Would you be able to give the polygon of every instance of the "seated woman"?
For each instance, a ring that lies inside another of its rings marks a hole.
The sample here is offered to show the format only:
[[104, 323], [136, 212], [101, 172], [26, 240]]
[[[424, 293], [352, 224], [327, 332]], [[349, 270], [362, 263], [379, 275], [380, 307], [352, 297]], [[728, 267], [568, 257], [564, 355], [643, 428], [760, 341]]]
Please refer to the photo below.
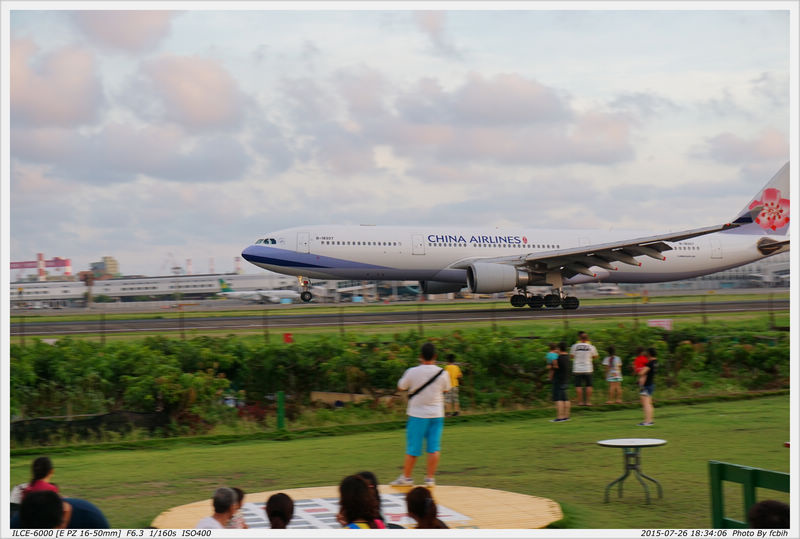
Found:
[[365, 479], [370, 487], [370, 491], [374, 496], [378, 505], [379, 517], [386, 525], [390, 529], [404, 529], [404, 527], [398, 524], [387, 521], [381, 511], [381, 500], [379, 490], [379, 483], [375, 474], [369, 471], [358, 472], [357, 475]]
[[429, 489], [420, 486], [415, 488], [408, 492], [406, 496], [407, 512], [417, 523], [416, 529], [445, 529], [449, 527], [437, 517], [437, 507]]
[[340, 494], [340, 511], [337, 519], [344, 528], [357, 529], [385, 529], [386, 525], [380, 517], [378, 504], [374, 495], [370, 490], [369, 482], [359, 475], [351, 475], [343, 479], [339, 486]]
[[266, 503], [265, 510], [272, 529], [286, 529], [293, 516], [294, 508], [294, 504], [291, 497], [284, 493], [277, 493], [269, 497]]

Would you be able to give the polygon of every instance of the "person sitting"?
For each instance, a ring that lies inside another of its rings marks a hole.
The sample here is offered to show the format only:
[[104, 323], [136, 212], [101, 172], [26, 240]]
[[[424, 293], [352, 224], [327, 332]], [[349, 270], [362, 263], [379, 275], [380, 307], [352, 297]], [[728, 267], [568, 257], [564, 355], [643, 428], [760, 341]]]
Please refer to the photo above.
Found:
[[265, 510], [272, 529], [286, 529], [293, 516], [294, 508], [294, 504], [291, 497], [284, 493], [277, 493], [269, 497], [266, 503]]
[[224, 529], [233, 516], [236, 499], [236, 494], [231, 488], [225, 487], [219, 487], [214, 493], [212, 500], [214, 510], [214, 514], [199, 521], [195, 529]]
[[420, 486], [409, 491], [406, 496], [407, 511], [410, 517], [416, 521], [416, 529], [446, 529], [449, 527], [437, 517], [437, 507], [435, 502], [429, 489]]
[[88, 501], [76, 498], [63, 498], [57, 493], [50, 490], [42, 490], [29, 493], [23, 499], [18, 513], [11, 518], [10, 528], [41, 529], [107, 529], [111, 527], [106, 518], [98, 508]]
[[404, 527], [398, 524], [389, 522], [387, 520], [384, 516], [381, 509], [381, 500], [379, 490], [379, 483], [375, 474], [369, 471], [364, 471], [356, 474], [366, 480], [370, 488], [371, 493], [374, 495], [378, 506], [379, 518], [386, 523], [387, 528], [394, 529], [404, 529]]
[[248, 528], [241, 510], [244, 498], [244, 492], [241, 488], [235, 487], [231, 487], [235, 493], [236, 497], [234, 505], [234, 509], [232, 517], [226, 526], [229, 529], [246, 529]]
[[752, 505], [748, 511], [747, 516], [748, 523], [750, 528], [759, 529], [788, 529], [790, 526], [790, 507], [786, 503], [774, 500], [763, 500]]
[[374, 494], [370, 492], [368, 481], [358, 475], [352, 475], [344, 478], [340, 484], [340, 511], [336, 518], [344, 528], [357, 529], [385, 529], [386, 525], [380, 517], [379, 507]]
[[32, 479], [23, 490], [22, 494], [23, 498], [29, 493], [40, 491], [52, 491], [58, 493], [59, 491], [58, 487], [50, 481], [54, 473], [54, 469], [51, 461], [49, 457], [43, 456], [35, 459], [32, 464]]

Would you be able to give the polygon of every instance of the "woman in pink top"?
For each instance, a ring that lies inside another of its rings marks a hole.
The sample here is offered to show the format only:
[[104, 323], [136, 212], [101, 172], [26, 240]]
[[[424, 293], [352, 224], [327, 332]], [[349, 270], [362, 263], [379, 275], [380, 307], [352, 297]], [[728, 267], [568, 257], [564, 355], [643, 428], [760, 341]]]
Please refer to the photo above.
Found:
[[32, 468], [32, 478], [29, 484], [23, 491], [23, 497], [31, 492], [42, 491], [50, 491], [59, 492], [58, 487], [50, 481], [54, 471], [52, 463], [49, 457], [39, 457], [33, 461]]

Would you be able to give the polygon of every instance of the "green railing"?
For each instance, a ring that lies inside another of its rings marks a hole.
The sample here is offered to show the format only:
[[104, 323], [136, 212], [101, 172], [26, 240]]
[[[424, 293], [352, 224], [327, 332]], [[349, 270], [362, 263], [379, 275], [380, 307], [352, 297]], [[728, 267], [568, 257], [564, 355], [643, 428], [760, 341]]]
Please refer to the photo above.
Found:
[[729, 518], [724, 516], [723, 480], [742, 484], [744, 503], [744, 514], [746, 515], [750, 507], [756, 503], [756, 488], [764, 488], [788, 493], [790, 488], [789, 474], [716, 461], [709, 461], [709, 468], [711, 492], [712, 518], [712, 527], [716, 529], [723, 528], [746, 528], [748, 523]]

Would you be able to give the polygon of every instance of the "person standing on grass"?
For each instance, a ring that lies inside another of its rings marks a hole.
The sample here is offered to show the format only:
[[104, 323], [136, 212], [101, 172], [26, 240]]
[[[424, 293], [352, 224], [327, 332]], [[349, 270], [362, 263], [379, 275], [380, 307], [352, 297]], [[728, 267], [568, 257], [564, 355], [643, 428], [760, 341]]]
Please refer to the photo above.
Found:
[[562, 422], [570, 420], [570, 409], [571, 405], [567, 394], [569, 371], [570, 373], [569, 357], [566, 351], [566, 343], [560, 342], [557, 347], [558, 353], [557, 358], [550, 365], [552, 378], [552, 397], [556, 407], [556, 418], [549, 421], [552, 422]]
[[[570, 350], [570, 355], [573, 359], [573, 373], [577, 396], [577, 404], [581, 405], [592, 406], [591, 400], [593, 389], [592, 384], [593, 360], [598, 357], [597, 349], [590, 343], [587, 332], [582, 331], [578, 333], [579, 341], [572, 346]], [[586, 392], [584, 399], [584, 384]]]
[[407, 410], [408, 419], [406, 430], [406, 452], [402, 474], [389, 485], [396, 486], [413, 486], [414, 482], [411, 476], [417, 459], [422, 453], [423, 439], [426, 443], [427, 459], [427, 471], [424, 483], [429, 487], [435, 486], [435, 474], [440, 458], [440, 445], [444, 422], [444, 393], [451, 389], [450, 378], [443, 369], [436, 366], [436, 349], [432, 343], [425, 343], [421, 348], [420, 365], [406, 370], [398, 383], [398, 390], [409, 390]]
[[448, 354], [447, 357], [448, 363], [445, 367], [445, 369], [450, 378], [451, 388], [445, 395], [445, 409], [450, 408], [450, 412], [446, 415], [458, 416], [460, 412], [459, 391], [459, 382], [463, 375], [461, 369], [455, 362], [455, 356], [452, 354]]
[[638, 380], [640, 389], [640, 399], [642, 404], [644, 416], [644, 420], [637, 425], [639, 426], [653, 426], [653, 408], [652, 397], [654, 389], [654, 376], [656, 371], [657, 363], [656, 350], [650, 347], [647, 351], [648, 363], [639, 370]]
[[30, 493], [40, 491], [52, 491], [58, 493], [59, 491], [58, 487], [50, 481], [54, 473], [54, 469], [50, 458], [46, 456], [42, 456], [35, 459], [32, 464], [32, 479], [22, 491], [22, 498]]
[[608, 384], [609, 395], [606, 404], [617, 403], [622, 403], [622, 359], [615, 355], [615, 346], [608, 346], [608, 356], [603, 359], [602, 363], [605, 368], [606, 380]]

